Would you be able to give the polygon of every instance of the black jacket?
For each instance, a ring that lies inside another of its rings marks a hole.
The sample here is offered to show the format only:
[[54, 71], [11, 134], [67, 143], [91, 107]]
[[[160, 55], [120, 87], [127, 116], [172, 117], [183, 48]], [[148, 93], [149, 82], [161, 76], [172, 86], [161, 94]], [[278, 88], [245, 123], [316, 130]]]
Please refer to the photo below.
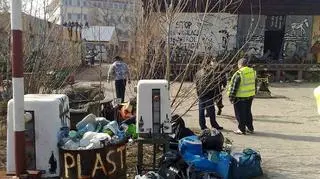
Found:
[[212, 69], [208, 68], [201, 68], [196, 74], [195, 80], [196, 84], [196, 89], [198, 97], [215, 97], [222, 92], [222, 87], [225, 87], [227, 82], [226, 79], [225, 75], [223, 73], [217, 72], [215, 73]]

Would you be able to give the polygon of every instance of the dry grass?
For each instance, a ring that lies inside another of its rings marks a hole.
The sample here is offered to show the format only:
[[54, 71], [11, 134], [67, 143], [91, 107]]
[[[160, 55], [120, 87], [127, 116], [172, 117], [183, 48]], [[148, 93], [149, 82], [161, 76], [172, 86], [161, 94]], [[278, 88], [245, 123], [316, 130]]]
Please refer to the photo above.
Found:
[[1, 136], [0, 134], [0, 171], [3, 170], [5, 170], [6, 162], [6, 136]]

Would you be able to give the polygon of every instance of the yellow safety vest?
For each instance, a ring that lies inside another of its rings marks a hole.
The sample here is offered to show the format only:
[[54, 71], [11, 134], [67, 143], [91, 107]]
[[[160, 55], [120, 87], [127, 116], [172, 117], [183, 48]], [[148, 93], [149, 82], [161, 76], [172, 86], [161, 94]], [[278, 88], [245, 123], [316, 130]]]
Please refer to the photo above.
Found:
[[[241, 74], [240, 75], [241, 81], [238, 89], [236, 95], [236, 97], [250, 97], [255, 95], [256, 94], [255, 85], [256, 77], [256, 73], [254, 69], [249, 67], [244, 67], [240, 69], [232, 76], [231, 83], [232, 83], [237, 73]], [[232, 85], [229, 85], [228, 94], [230, 94], [231, 86]]]

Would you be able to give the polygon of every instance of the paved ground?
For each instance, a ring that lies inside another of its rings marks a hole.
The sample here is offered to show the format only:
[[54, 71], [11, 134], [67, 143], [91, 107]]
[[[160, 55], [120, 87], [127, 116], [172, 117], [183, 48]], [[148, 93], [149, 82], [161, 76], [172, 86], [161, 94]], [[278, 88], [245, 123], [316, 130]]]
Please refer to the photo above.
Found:
[[[233, 140], [234, 150], [239, 151], [244, 148], [249, 147], [260, 151], [262, 158], [262, 162], [263, 168], [266, 174], [263, 178], [272, 178], [287, 179], [296, 178], [311, 179], [320, 178], [320, 172], [319, 168], [320, 164], [320, 125], [319, 121], [320, 117], [317, 113], [316, 108], [315, 101], [313, 97], [313, 90], [316, 85], [294, 85], [274, 84], [271, 88], [273, 95], [283, 96], [282, 98], [266, 99], [255, 99], [253, 104], [254, 124], [256, 131], [255, 135], [240, 136], [233, 134], [232, 131], [236, 126], [234, 118], [233, 108], [227, 100], [224, 100], [225, 107], [223, 111], [223, 115], [218, 118], [219, 123], [226, 129], [223, 133], [225, 136]], [[195, 111], [186, 116], [185, 120], [190, 127], [198, 127], [197, 119], [197, 112]]]
[[[315, 102], [313, 95], [313, 89], [318, 85], [312, 84], [273, 84], [271, 88], [272, 94], [278, 98], [270, 99], [255, 99], [253, 105], [254, 123], [256, 131], [255, 135], [237, 136], [231, 132], [236, 126], [233, 109], [229, 102], [225, 99], [224, 101], [225, 107], [223, 111], [223, 115], [218, 117], [218, 121], [226, 130], [222, 131], [224, 135], [232, 140], [234, 145], [234, 151], [240, 151], [244, 148], [249, 147], [258, 150], [262, 156], [262, 163], [265, 174], [262, 178], [283, 179], [311, 179], [320, 178], [320, 172], [319, 168], [320, 164], [320, 116], [317, 114]], [[198, 112], [195, 107], [191, 112], [184, 116], [185, 121], [190, 128], [198, 128]], [[113, 98], [113, 88], [111, 84], [102, 84], [106, 89], [106, 93], [108, 97]], [[182, 113], [188, 106], [184, 100], [184, 106], [180, 107], [178, 112]], [[134, 95], [133, 88], [130, 88], [127, 93], [129, 96]], [[182, 88], [186, 90], [190, 89], [190, 83]], [[177, 83], [172, 88], [173, 94], [177, 89]], [[0, 168], [3, 167], [4, 162], [1, 154], [2, 165], [0, 161]], [[1, 143], [1, 149], [5, 148], [4, 143]], [[193, 97], [189, 94], [189, 103]], [[0, 150], [0, 154], [5, 152]], [[135, 86], [132, 83], [131, 87]]]

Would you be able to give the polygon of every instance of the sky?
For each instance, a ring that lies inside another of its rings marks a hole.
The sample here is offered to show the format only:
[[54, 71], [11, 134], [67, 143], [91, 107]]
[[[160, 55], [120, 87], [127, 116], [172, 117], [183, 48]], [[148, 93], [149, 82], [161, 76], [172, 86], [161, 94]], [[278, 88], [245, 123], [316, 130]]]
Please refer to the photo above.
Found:
[[23, 2], [23, 11], [28, 14], [34, 16], [41, 18], [44, 18], [44, 7], [48, 5], [49, 1], [50, 0], [22, 0]]
[[[44, 18], [44, 8], [46, 3], [46, 7], [51, 0], [22, 0], [22, 11], [27, 14], [38, 17], [39, 18]], [[10, 7], [10, 0], [0, 0], [0, 11], [5, 10], [9, 10], [10, 12], [10, 9], [6, 9], [5, 7]]]

